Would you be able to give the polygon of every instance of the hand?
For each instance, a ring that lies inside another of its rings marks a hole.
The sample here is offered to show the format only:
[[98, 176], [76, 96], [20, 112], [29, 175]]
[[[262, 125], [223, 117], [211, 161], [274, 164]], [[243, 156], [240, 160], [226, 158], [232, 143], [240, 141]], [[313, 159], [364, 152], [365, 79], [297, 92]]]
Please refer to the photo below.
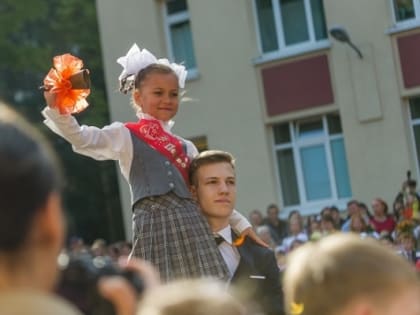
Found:
[[264, 247], [269, 247], [269, 245], [262, 240], [255, 232], [252, 228], [253, 227], [247, 227], [241, 234], [241, 236], [245, 236], [249, 237], [253, 240], [258, 244]]
[[98, 284], [100, 294], [108, 300], [114, 305], [115, 309], [117, 315], [134, 315], [136, 312], [137, 304], [138, 302], [136, 293], [127, 280], [122, 277], [118, 276], [109, 276], [101, 278]]
[[[138, 298], [137, 294], [127, 280], [119, 276], [111, 276], [102, 278], [98, 284], [100, 293], [107, 299], [112, 302], [118, 315], [134, 315], [136, 312], [138, 302]], [[120, 258], [119, 263], [122, 268], [138, 272], [138, 273], [143, 281], [147, 290], [154, 287], [158, 286], [160, 282], [158, 272], [151, 264], [146, 261], [138, 259], [133, 259], [127, 260], [127, 258]]]

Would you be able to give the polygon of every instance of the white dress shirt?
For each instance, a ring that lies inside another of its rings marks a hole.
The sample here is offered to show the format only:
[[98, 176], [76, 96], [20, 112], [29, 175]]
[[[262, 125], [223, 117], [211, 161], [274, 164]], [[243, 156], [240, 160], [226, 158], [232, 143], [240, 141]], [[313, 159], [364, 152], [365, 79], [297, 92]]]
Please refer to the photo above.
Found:
[[231, 280], [239, 264], [240, 259], [240, 255], [238, 250], [233, 244], [231, 227], [229, 224], [228, 226], [216, 232], [215, 234], [222, 237], [225, 240], [217, 246], [223, 258], [227, 265], [229, 272], [229, 276]]

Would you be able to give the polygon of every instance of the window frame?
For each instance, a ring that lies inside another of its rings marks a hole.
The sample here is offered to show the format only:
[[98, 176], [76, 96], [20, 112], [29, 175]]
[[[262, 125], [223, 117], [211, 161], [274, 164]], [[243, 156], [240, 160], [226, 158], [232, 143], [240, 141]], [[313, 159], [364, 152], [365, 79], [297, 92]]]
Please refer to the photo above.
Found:
[[411, 112], [411, 107], [412, 105], [410, 101], [415, 98], [420, 98], [420, 94], [419, 96], [413, 96], [408, 98], [407, 103], [408, 104], [407, 109], [407, 113], [409, 121], [410, 129], [411, 140], [413, 153], [414, 155], [414, 159], [416, 170], [417, 178], [419, 178], [420, 162], [419, 158], [420, 158], [417, 153], [416, 138], [415, 140], [414, 126], [416, 126], [420, 125], [420, 117], [418, 118], [413, 119]]
[[[172, 42], [171, 29], [172, 25], [185, 22], [189, 22], [191, 31], [192, 33], [191, 24], [191, 19], [190, 14], [188, 9], [180, 12], [169, 14], [167, 8], [167, 4], [168, 0], [164, 0], [162, 3], [162, 10], [164, 19], [165, 39], [168, 52], [169, 59], [175, 60], [175, 56], [173, 47]], [[187, 80], [198, 78], [199, 74], [197, 64], [197, 60], [195, 60], [197, 66], [193, 68], [186, 68], [187, 72]], [[193, 45], [191, 48], [195, 54]]]
[[[344, 132], [332, 134], [329, 133], [328, 127], [327, 115], [332, 113], [327, 113], [320, 116], [316, 116], [308, 118], [298, 119], [286, 122], [282, 122], [276, 123], [271, 126], [272, 148], [273, 159], [276, 173], [277, 192], [280, 197], [282, 207], [286, 213], [297, 208], [301, 211], [301, 213], [307, 215], [317, 213], [324, 207], [334, 205], [340, 208], [345, 208], [347, 203], [353, 196], [339, 198], [338, 193], [337, 181], [334, 167], [334, 163], [332, 154], [331, 143], [333, 140], [342, 139], [344, 142]], [[314, 200], [308, 200], [305, 184], [301, 158], [300, 149], [315, 145], [322, 145], [325, 155], [331, 193], [329, 198]], [[280, 176], [281, 176], [277, 156], [277, 151], [291, 149], [293, 153], [293, 166], [295, 170], [298, 194], [301, 203], [292, 205], [284, 205], [284, 199]], [[312, 120], [321, 120], [322, 124], [322, 135], [317, 136], [310, 139], [305, 139], [301, 140], [297, 139], [298, 129], [299, 124]], [[276, 144], [274, 140], [274, 125], [287, 123], [290, 136], [290, 141], [286, 143]], [[348, 179], [350, 184], [350, 175]]]
[[393, 27], [390, 28], [387, 32], [387, 33], [391, 33], [403, 31], [411, 29], [420, 25], [420, 0], [413, 0], [415, 16], [414, 18], [409, 19], [401, 21], [397, 21], [394, 3], [395, 0], [388, 0], [388, 2], [390, 9]]
[[332, 47], [328, 36], [324, 39], [320, 40], [316, 40], [315, 29], [313, 23], [313, 17], [310, 0], [303, 0], [304, 4], [306, 20], [308, 27], [309, 40], [307, 41], [290, 45], [286, 45], [285, 42], [283, 24], [281, 20], [281, 11], [280, 0], [271, 0], [273, 10], [275, 29], [276, 27], [276, 36], [278, 44], [278, 49], [274, 51], [264, 52], [263, 49], [260, 26], [257, 11], [257, 0], [253, 0], [252, 3], [253, 13], [256, 30], [258, 49], [260, 56], [254, 59], [255, 64], [270, 61], [276, 59], [283, 58], [324, 49]]

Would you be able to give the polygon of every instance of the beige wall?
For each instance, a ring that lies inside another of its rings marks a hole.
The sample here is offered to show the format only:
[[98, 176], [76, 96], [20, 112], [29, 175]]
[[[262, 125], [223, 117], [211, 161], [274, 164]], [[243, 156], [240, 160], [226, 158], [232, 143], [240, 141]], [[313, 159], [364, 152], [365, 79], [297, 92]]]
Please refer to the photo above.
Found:
[[410, 149], [411, 145], [408, 134], [406, 106], [401, 99], [398, 87], [398, 69], [392, 46], [393, 40], [392, 36], [385, 33], [391, 25], [388, 1], [366, 1], [360, 0], [344, 1], [324, 0], [328, 26], [340, 24], [345, 26], [354, 42], [360, 49], [364, 55], [364, 59], [359, 59], [355, 51], [345, 44], [333, 40], [331, 52], [331, 65], [335, 89], [336, 101], [339, 106], [342, 119], [353, 196], [368, 203], [376, 196], [382, 196], [391, 204], [408, 169], [415, 170]]
[[[204, 135], [208, 138], [209, 147], [227, 150], [237, 156], [238, 186], [238, 209], [245, 213], [256, 207], [264, 211], [268, 203], [280, 202], [269, 129], [271, 123], [339, 110], [342, 121], [353, 197], [369, 204], [374, 197], [381, 196], [391, 203], [408, 169], [415, 170], [410, 132], [407, 126], [407, 106], [402, 99], [399, 82], [399, 70], [393, 46], [393, 35], [385, 34], [391, 23], [388, 1], [374, 1], [358, 0], [348, 1], [324, 0], [325, 11], [328, 27], [339, 24], [345, 26], [354, 42], [362, 51], [364, 58], [360, 60], [354, 51], [347, 45], [331, 40], [331, 48], [327, 49], [330, 65], [335, 102], [321, 107], [269, 118], [266, 114], [259, 70], [282, 60], [275, 60], [266, 64], [254, 65], [253, 60], [258, 54], [251, 1], [223, 0], [194, 0], [188, 2], [199, 78], [186, 84], [187, 95], [191, 100], [183, 103], [176, 118], [175, 133], [188, 138]], [[113, 0], [100, 0], [97, 4], [105, 66], [105, 70], [112, 120], [126, 121], [135, 119], [133, 111], [129, 105], [129, 97], [117, 93], [117, 78], [121, 70], [114, 60], [118, 57], [125, 54], [133, 42], [161, 57], [166, 56], [167, 49], [159, 1], [139, 1], [127, 0], [123, 3]], [[121, 178], [127, 233], [131, 232], [131, 219], [128, 186]], [[301, 55], [289, 59], [305, 57]]]

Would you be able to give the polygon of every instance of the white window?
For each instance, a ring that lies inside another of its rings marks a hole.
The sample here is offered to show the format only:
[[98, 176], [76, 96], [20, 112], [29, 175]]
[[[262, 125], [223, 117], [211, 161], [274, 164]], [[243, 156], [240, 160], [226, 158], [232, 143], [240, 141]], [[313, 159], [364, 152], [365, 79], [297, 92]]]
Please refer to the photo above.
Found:
[[390, 0], [395, 24], [402, 24], [419, 23], [420, 19], [420, 0]]
[[319, 211], [323, 205], [342, 204], [351, 197], [351, 191], [346, 156], [340, 118], [338, 114], [334, 113], [324, 116], [273, 125], [275, 158], [277, 167], [281, 194], [284, 208], [289, 209], [297, 206], [304, 212], [310, 213]]
[[191, 78], [197, 74], [197, 69], [195, 56], [193, 46], [193, 42], [190, 21], [190, 16], [188, 10], [188, 5], [186, 0], [166, 0], [164, 7], [167, 40], [170, 58], [178, 63], [184, 64], [188, 70], [188, 77]]
[[410, 114], [411, 126], [413, 135], [415, 151], [417, 164], [417, 169], [419, 169], [420, 167], [420, 97], [409, 98], [409, 106]]
[[264, 54], [287, 52], [288, 49], [296, 52], [310, 50], [319, 44], [325, 44], [328, 40], [323, 4], [323, 0], [254, 0], [254, 6], [258, 29], [259, 40], [261, 53]]

